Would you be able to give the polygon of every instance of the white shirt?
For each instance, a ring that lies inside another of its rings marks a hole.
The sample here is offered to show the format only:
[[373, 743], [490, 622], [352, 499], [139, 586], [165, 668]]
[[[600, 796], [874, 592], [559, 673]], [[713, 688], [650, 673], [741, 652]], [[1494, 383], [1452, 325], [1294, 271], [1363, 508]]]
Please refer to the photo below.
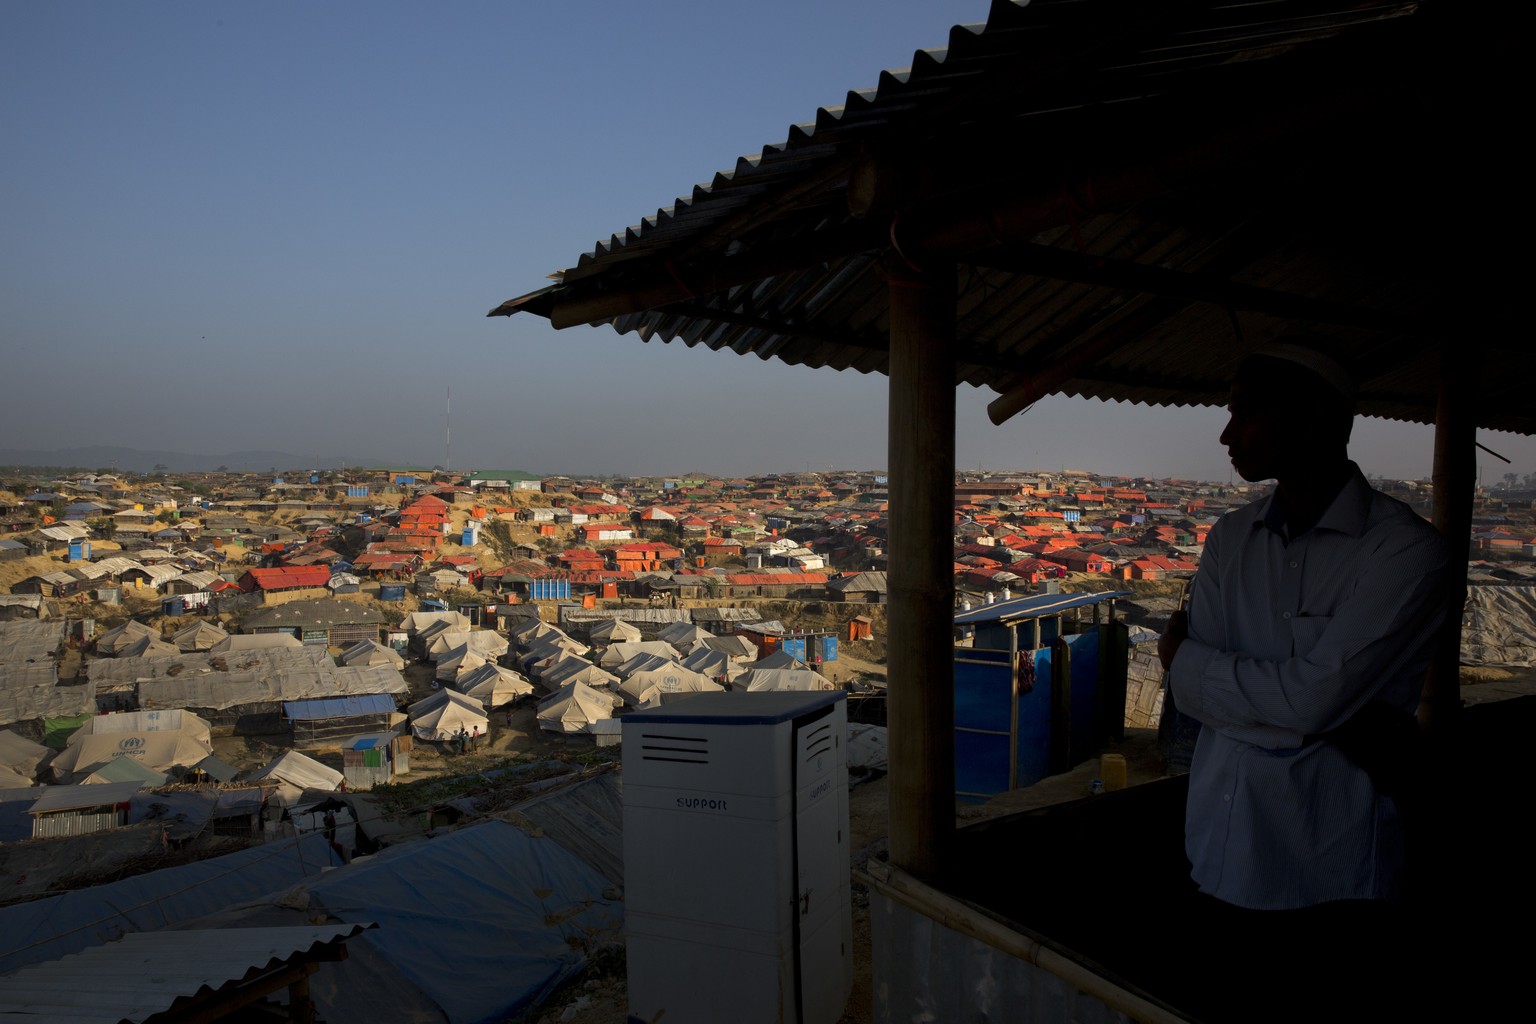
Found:
[[1343, 899], [1387, 898], [1395, 894], [1403, 861], [1397, 808], [1341, 750], [1323, 737], [1369, 702], [1380, 701], [1409, 714], [1416, 709], [1436, 627], [1443, 617], [1442, 573], [1448, 560], [1440, 536], [1408, 506], [1372, 489], [1357, 468], [1314, 528], [1288, 542], [1274, 495], [1225, 515], [1210, 532], [1191, 593], [1189, 633], [1169, 668], [1177, 707], [1203, 723], [1192, 765], [1186, 821], [1186, 849], [1200, 890], [1239, 907], [1284, 909]]

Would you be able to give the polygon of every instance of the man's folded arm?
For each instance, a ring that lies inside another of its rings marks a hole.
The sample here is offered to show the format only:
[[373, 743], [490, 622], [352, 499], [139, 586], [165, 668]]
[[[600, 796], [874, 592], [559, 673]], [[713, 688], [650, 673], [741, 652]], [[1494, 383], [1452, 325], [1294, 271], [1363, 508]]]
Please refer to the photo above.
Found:
[[1301, 635], [1314, 628], [1318, 634], [1307, 652], [1280, 660], [1264, 660], [1213, 646], [1203, 638], [1216, 636], [1201, 626], [1206, 618], [1195, 608], [1190, 638], [1181, 645], [1170, 669], [1179, 709], [1231, 737], [1275, 749], [1302, 745], [1306, 738], [1335, 729], [1380, 692], [1410, 662], [1419, 656], [1442, 618], [1445, 552], [1436, 535], [1426, 533], [1419, 541], [1372, 561], [1353, 591], [1332, 616], [1311, 625], [1304, 616], [1291, 626]]

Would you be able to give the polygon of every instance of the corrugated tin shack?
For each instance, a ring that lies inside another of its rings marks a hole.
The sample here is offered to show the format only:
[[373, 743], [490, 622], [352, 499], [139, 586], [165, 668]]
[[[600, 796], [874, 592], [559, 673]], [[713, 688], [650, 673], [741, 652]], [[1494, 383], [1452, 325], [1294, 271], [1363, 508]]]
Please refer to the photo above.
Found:
[[123, 782], [44, 787], [41, 795], [28, 810], [33, 819], [32, 836], [39, 839], [82, 835], [121, 827], [127, 825], [131, 797], [145, 787], [143, 779]]
[[413, 744], [412, 735], [384, 732], [357, 737], [346, 745], [343, 751], [343, 771], [348, 791], [361, 791], [370, 789], [376, 785], [389, 783], [395, 776], [407, 774], [410, 769], [410, 755]]

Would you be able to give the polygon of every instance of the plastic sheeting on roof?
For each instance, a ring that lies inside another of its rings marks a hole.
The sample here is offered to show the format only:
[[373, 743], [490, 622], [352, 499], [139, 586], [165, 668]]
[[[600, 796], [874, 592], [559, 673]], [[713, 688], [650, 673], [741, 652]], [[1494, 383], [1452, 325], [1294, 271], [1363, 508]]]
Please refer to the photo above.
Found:
[[283, 706], [285, 718], [296, 721], [321, 721], [333, 719], [394, 712], [396, 708], [395, 699], [389, 695], [374, 694], [351, 697], [285, 702]]
[[260, 704], [304, 699], [404, 693], [409, 688], [399, 670], [387, 665], [336, 666], [321, 648], [309, 648], [319, 655], [319, 662], [307, 665], [299, 663], [257, 671], [210, 672], [144, 681], [138, 684], [139, 703], [147, 709], [202, 708], [221, 709], [247, 704]]
[[1536, 586], [1469, 586], [1463, 620], [1462, 663], [1474, 665], [1525, 667], [1536, 665]]
[[503, 1021], [539, 1001], [583, 967], [587, 952], [622, 936], [622, 905], [602, 897], [612, 883], [552, 840], [533, 837], [503, 822], [487, 822], [424, 842], [396, 846], [310, 883], [311, 905], [347, 922], [376, 921], [380, 927], [359, 939], [383, 953], [407, 979], [432, 998], [456, 1022]]
[[583, 860], [590, 866], [617, 885], [623, 884], [623, 831], [622, 780], [618, 772], [606, 768], [601, 773], [535, 796], [513, 808], [538, 826], [544, 834]]
[[28, 965], [50, 961], [88, 947], [102, 944], [130, 932], [155, 930], [222, 909], [234, 903], [283, 890], [338, 863], [322, 834], [312, 834], [186, 865], [154, 871], [83, 890], [0, 908], [0, 975]]
[[210, 652], [220, 654], [238, 654], [258, 650], [290, 648], [302, 647], [302, 642], [292, 633], [274, 632], [268, 633], [230, 635], [219, 641], [210, 648]]
[[211, 819], [253, 816], [262, 813], [265, 795], [262, 789], [254, 787], [241, 789], [214, 789], [204, 788], [166, 792], [140, 792], [129, 799], [129, 825], [149, 821], [158, 821], [164, 823], [172, 839], [179, 840], [200, 834]]

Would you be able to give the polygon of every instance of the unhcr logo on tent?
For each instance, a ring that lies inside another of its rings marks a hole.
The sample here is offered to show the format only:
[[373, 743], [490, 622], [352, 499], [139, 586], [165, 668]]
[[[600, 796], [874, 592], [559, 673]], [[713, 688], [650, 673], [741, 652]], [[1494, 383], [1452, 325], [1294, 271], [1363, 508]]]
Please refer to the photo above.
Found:
[[128, 752], [139, 750], [144, 746], [145, 740], [141, 737], [129, 737], [122, 740], [119, 745], [121, 750]]

